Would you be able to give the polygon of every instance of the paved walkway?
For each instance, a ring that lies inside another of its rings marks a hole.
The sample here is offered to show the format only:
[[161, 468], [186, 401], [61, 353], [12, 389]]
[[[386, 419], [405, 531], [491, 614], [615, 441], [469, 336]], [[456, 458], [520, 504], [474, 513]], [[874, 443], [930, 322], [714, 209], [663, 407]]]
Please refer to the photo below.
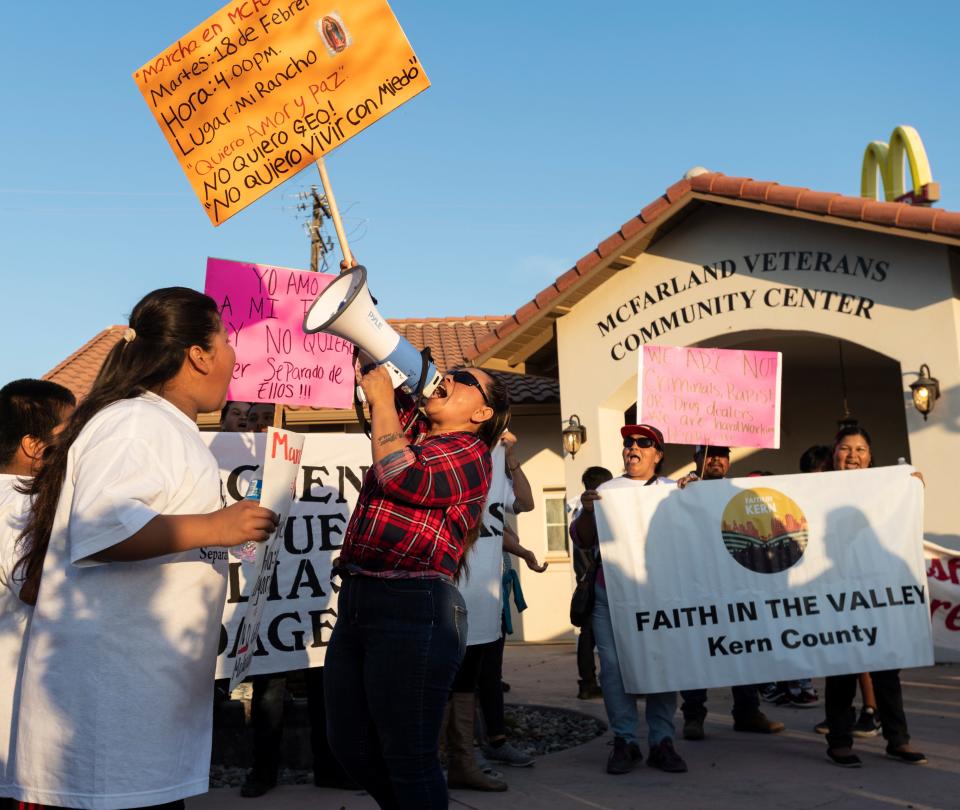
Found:
[[[532, 769], [510, 769], [505, 775], [511, 790], [500, 794], [452, 791], [451, 808], [517, 808], [521, 810], [614, 810], [666, 808], [758, 808], [909, 808], [913, 810], [954, 810], [960, 807], [960, 665], [945, 665], [903, 672], [906, 711], [915, 746], [926, 753], [930, 761], [927, 766], [911, 766], [884, 758], [883, 739], [856, 740], [856, 749], [864, 761], [864, 768], [849, 771], [832, 765], [824, 758], [825, 739], [812, 731], [813, 725], [822, 719], [822, 708], [800, 710], [784, 707], [763, 707], [767, 714], [786, 723], [787, 731], [773, 737], [732, 732], [729, 689], [710, 690], [706, 741], [676, 743], [691, 769], [686, 774], [668, 775], [643, 765], [625, 776], [609, 776], [603, 771], [611, 735], [566, 751], [538, 758]], [[605, 719], [602, 702], [576, 700], [576, 659], [572, 644], [508, 646], [505, 657], [505, 678], [512, 686], [507, 702], [549, 705], [574, 709]], [[376, 808], [375, 803], [365, 794], [298, 786], [277, 788], [258, 800], [243, 800], [236, 789], [220, 789], [188, 801], [189, 810], [223, 810], [240, 806], [248, 810], [327, 810]]]

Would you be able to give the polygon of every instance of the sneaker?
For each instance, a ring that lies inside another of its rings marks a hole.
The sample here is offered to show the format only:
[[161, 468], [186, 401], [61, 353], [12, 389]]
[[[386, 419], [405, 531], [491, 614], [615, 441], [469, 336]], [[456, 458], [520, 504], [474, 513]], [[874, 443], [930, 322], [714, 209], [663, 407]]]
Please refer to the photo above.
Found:
[[600, 686], [595, 682], [591, 683], [580, 683], [577, 699], [586, 700], [602, 697], [602, 691]]
[[513, 767], [528, 767], [534, 765], [534, 760], [532, 756], [522, 752], [515, 747], [508, 741], [504, 741], [500, 746], [494, 746], [491, 744], [487, 744], [482, 747], [483, 755], [492, 762], [503, 764]]
[[832, 763], [841, 767], [850, 768], [858, 768], [862, 766], [862, 762], [858, 756], [852, 753], [841, 755], [828, 748], [826, 752], [826, 756]]
[[685, 718], [683, 729], [683, 736], [685, 740], [694, 741], [703, 740], [705, 736], [703, 719], [696, 717]]
[[814, 727], [814, 730], [816, 733], [826, 735], [829, 731], [829, 726], [825, 717], [821, 722], [817, 723]]
[[769, 720], [761, 711], [757, 710], [749, 715], [734, 718], [734, 731], [755, 733], [774, 734], [784, 730], [785, 726], [782, 722]]
[[809, 689], [801, 689], [796, 692], [791, 691], [789, 694], [789, 701], [790, 705], [796, 708], [813, 708], [820, 705], [820, 700], [815, 690]]
[[870, 737], [877, 736], [881, 730], [881, 723], [874, 709], [866, 706], [861, 709], [859, 717], [853, 727], [852, 732], [853, 736], [858, 737]]
[[676, 751], [671, 738], [664, 738], [656, 746], [651, 746], [648, 757], [648, 765], [659, 769], [668, 773], [682, 773], [687, 771], [687, 766], [685, 762]]
[[886, 756], [909, 764], [926, 764], [928, 761], [924, 754], [916, 751], [909, 750], [907, 746], [903, 746], [896, 748], [887, 745], [886, 752]]
[[761, 687], [759, 691], [760, 697], [766, 702], [776, 705], [781, 705], [789, 699], [786, 693], [778, 683], [770, 683]]
[[629, 743], [623, 738], [615, 737], [613, 743], [613, 751], [607, 761], [606, 770], [608, 774], [621, 775], [629, 772], [642, 761], [642, 755], [637, 743]]
[[478, 748], [474, 747], [474, 757], [477, 767], [485, 774], [495, 779], [502, 779], [503, 774], [493, 768]]

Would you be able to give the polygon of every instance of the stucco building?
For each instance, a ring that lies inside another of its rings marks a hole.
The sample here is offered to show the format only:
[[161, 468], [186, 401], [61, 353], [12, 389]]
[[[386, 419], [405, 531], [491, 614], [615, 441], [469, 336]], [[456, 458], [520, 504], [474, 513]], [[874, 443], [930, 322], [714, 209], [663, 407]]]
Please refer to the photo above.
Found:
[[[573, 580], [566, 531], [565, 504], [579, 496], [581, 471], [595, 463], [621, 471], [619, 428], [635, 407], [638, 354], [645, 343], [781, 351], [783, 355], [781, 450], [733, 449], [732, 472], [739, 475], [758, 468], [780, 473], [796, 472], [800, 453], [812, 444], [830, 444], [845, 406], [873, 434], [876, 464], [893, 464], [902, 457], [923, 471], [926, 478], [926, 534], [935, 543], [960, 549], [960, 529], [954, 507], [953, 449], [960, 449], [960, 213], [816, 191], [707, 172], [679, 181], [598, 245], [510, 317], [409, 319], [390, 322], [417, 346], [430, 345], [442, 369], [465, 362], [507, 375], [516, 402], [514, 426], [525, 470], [534, 487], [538, 507], [516, 521], [521, 540], [552, 564], [543, 576], [520, 571], [530, 609], [518, 620], [518, 637], [533, 641], [570, 637], [567, 608]], [[106, 331], [47, 375], [81, 392], [123, 327]], [[287, 413], [291, 429], [356, 430], [353, 414], [296, 407]], [[912, 405], [910, 386], [924, 364], [939, 381], [942, 395], [926, 421]], [[574, 458], [564, 454], [560, 437], [564, 422], [575, 413], [587, 430], [587, 439]], [[666, 472], [679, 474], [692, 466], [690, 446], [668, 446]]]

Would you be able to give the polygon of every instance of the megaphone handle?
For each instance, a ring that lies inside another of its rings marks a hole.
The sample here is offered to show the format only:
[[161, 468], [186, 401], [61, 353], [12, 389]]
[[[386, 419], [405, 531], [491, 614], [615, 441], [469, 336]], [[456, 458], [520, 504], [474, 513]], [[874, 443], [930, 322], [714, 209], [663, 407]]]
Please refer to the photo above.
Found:
[[327, 202], [343, 256], [348, 266], [352, 264], [352, 255], [349, 248], [345, 232], [325, 164], [324, 158], [320, 157], [316, 162]]

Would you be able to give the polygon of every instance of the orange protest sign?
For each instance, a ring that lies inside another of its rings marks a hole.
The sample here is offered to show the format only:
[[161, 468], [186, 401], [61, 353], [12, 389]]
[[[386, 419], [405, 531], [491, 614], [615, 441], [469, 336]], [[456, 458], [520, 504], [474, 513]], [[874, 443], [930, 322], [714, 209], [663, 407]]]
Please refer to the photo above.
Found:
[[334, 5], [333, 0], [234, 0], [132, 74], [157, 122], [214, 225], [219, 224], [429, 86], [429, 81], [386, 0], [351, 0]]

